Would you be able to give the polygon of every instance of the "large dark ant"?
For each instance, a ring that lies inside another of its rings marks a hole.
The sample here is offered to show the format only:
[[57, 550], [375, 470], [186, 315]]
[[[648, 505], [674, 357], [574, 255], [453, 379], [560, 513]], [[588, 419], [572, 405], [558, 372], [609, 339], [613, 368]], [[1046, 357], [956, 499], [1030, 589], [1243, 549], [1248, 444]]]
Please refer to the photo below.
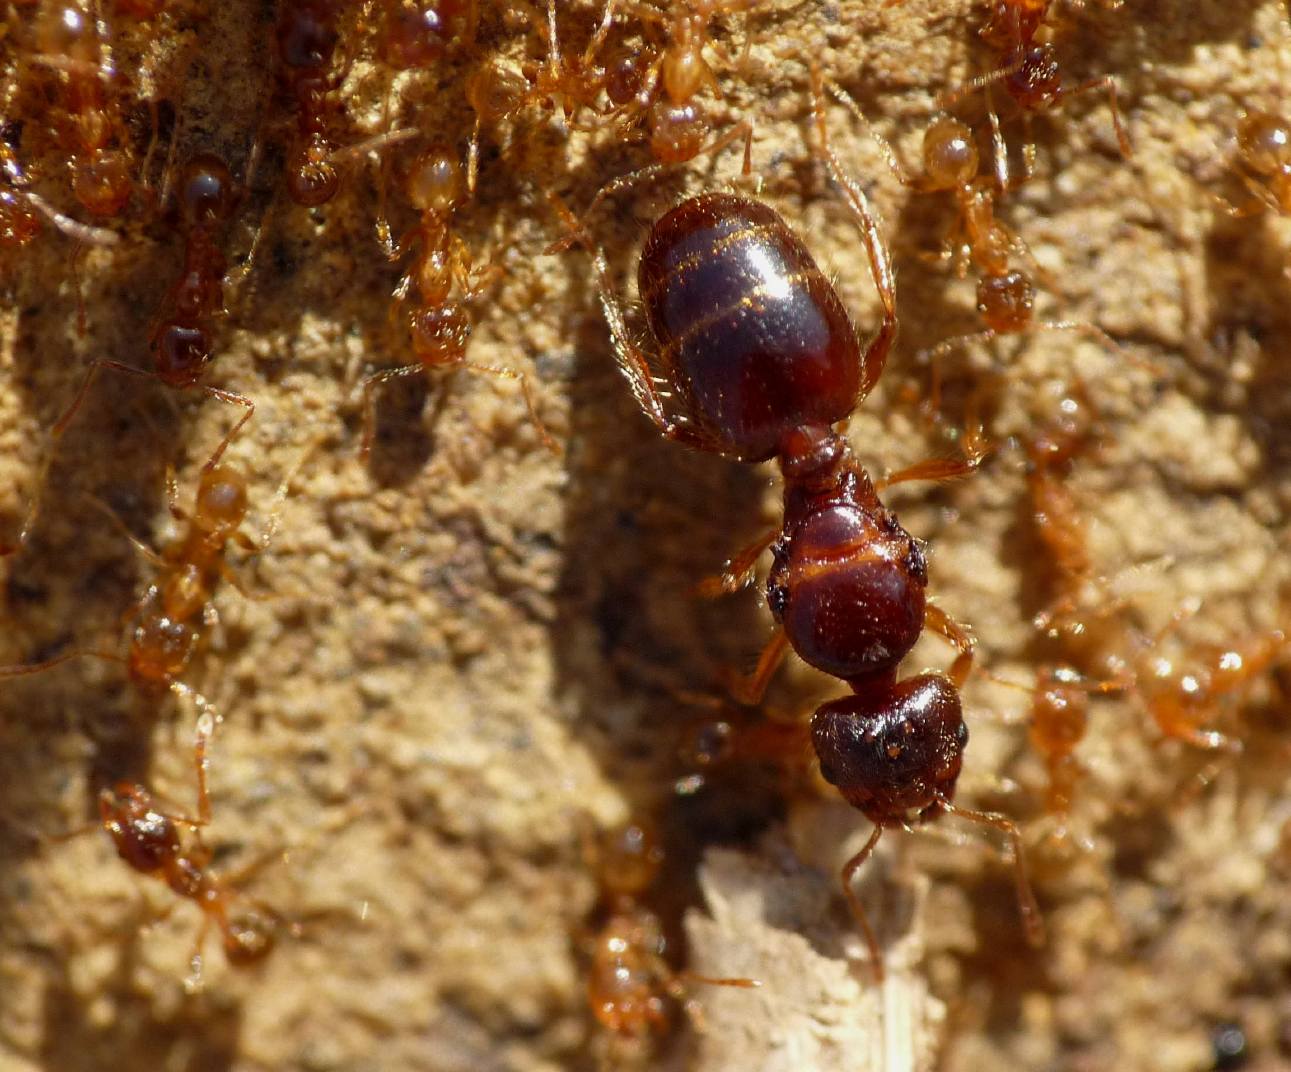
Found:
[[[803, 244], [776, 213], [764, 204], [725, 194], [706, 194], [683, 202], [655, 222], [641, 255], [637, 286], [659, 354], [655, 365], [633, 341], [602, 250], [592, 250], [598, 287], [618, 363], [642, 409], [664, 436], [687, 446], [750, 463], [775, 458], [784, 477], [784, 510], [766, 594], [778, 627], [760, 662], [750, 694], [758, 694], [789, 647], [810, 665], [847, 683], [854, 695], [822, 705], [811, 718], [811, 738], [824, 777], [875, 824], [870, 839], [841, 871], [846, 896], [868, 942], [876, 972], [881, 973], [881, 949], [851, 883], [887, 828], [954, 814], [1002, 830], [1013, 846], [1019, 900], [1028, 937], [1039, 942], [1043, 926], [1025, 874], [1019, 833], [1009, 818], [952, 804], [967, 736], [958, 693], [971, 668], [974, 640], [949, 615], [926, 601], [927, 567], [922, 548], [878, 498], [876, 487], [835, 428], [876, 385], [897, 332], [895, 284], [886, 243], [862, 188], [843, 168], [828, 142], [822, 93], [817, 85], [812, 104], [822, 155], [860, 229], [884, 312], [876, 334], [864, 347], [836, 293]], [[926, 626], [945, 636], [959, 650], [949, 675], [923, 673], [898, 681], [898, 668]], [[943, 459], [913, 465], [885, 483], [953, 477], [973, 471], [981, 457], [975, 453], [952, 464]], [[772, 542], [764, 537], [738, 558], [748, 563]], [[680, 411], [667, 408], [655, 380], [666, 383]], [[558, 205], [571, 230], [579, 225]]]

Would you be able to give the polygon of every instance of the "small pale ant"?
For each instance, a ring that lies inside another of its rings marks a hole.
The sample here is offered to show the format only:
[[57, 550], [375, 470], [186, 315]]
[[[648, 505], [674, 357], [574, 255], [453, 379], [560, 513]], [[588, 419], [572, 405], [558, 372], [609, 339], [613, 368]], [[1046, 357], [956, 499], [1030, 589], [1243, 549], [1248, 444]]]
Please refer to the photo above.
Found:
[[[201, 831], [211, 823], [212, 811], [208, 785], [208, 739], [215, 725], [209, 709], [199, 717], [194, 753], [197, 783], [197, 816], [187, 817], [164, 811], [154, 796], [141, 785], [122, 781], [100, 791], [98, 803], [103, 828], [112, 839], [119, 857], [138, 873], [163, 881], [177, 896], [191, 901], [202, 911], [203, 919], [190, 960], [193, 981], [200, 982], [202, 972], [202, 952], [211, 924], [219, 929], [226, 959], [233, 966], [247, 966], [264, 959], [272, 951], [280, 916], [234, 892], [225, 879], [210, 870], [213, 852], [202, 840]], [[258, 911], [234, 913], [240, 900], [253, 905]], [[181, 828], [189, 829], [191, 838], [181, 836]]]
[[[1128, 160], [1132, 154], [1131, 144], [1120, 117], [1116, 80], [1110, 75], [1091, 79], [1073, 86], [1064, 83], [1057, 52], [1052, 43], [1038, 40], [1053, 0], [994, 0], [987, 21], [982, 28], [982, 36], [996, 51], [1000, 61], [999, 67], [941, 95], [940, 104], [948, 106], [971, 93], [1001, 83], [1021, 114], [1025, 139], [1023, 150], [1024, 181], [1035, 173], [1036, 146], [1032, 131], [1033, 117], [1053, 110], [1069, 98], [1094, 90], [1106, 90], [1113, 127], [1121, 155]], [[999, 153], [996, 163], [1001, 189], [1009, 189], [1007, 157]]]
[[[966, 809], [951, 803], [968, 735], [958, 693], [971, 668], [974, 641], [968, 632], [926, 599], [927, 567], [922, 547], [879, 500], [874, 484], [834, 426], [847, 419], [878, 381], [897, 331], [894, 277], [885, 241], [862, 188], [843, 168], [828, 141], [823, 94], [815, 85], [813, 112], [823, 157], [861, 231], [883, 313], [879, 331], [864, 347], [832, 285], [784, 221], [764, 204], [725, 194], [708, 194], [682, 202], [654, 224], [641, 255], [638, 286], [658, 355], [654, 364], [632, 339], [603, 251], [593, 248], [594, 270], [617, 361], [643, 411], [667, 439], [748, 463], [776, 458], [784, 478], [784, 518], [780, 532], [759, 539], [742, 558], [749, 562], [774, 541], [767, 596], [777, 627], [744, 698], [758, 697], [789, 647], [812, 666], [847, 683], [854, 695], [822, 705], [811, 718], [811, 739], [824, 778], [875, 825], [868, 842], [842, 869], [844, 892], [868, 944], [876, 974], [882, 975], [881, 951], [852, 882], [886, 829], [953, 814], [1001, 830], [1012, 844], [1018, 895], [1028, 939], [1041, 941], [1042, 923], [1025, 872], [1019, 830], [1005, 816]], [[945, 636], [959, 651], [949, 676], [926, 672], [898, 681], [899, 666], [926, 626]], [[949, 465], [943, 458], [910, 466], [885, 482], [947, 478], [974, 470], [979, 454]], [[580, 243], [592, 247], [573, 215], [555, 202]], [[665, 382], [680, 412], [667, 408], [655, 380]]]
[[[680, 164], [695, 158], [704, 148], [704, 142], [712, 126], [700, 97], [705, 88], [720, 99], [722, 89], [703, 51], [713, 44], [709, 28], [714, 20], [728, 14], [747, 11], [758, 0], [672, 0], [667, 14], [638, 0], [624, 0], [616, 7], [646, 22], [666, 25], [668, 42], [653, 60], [644, 67], [634, 62], [619, 62], [608, 85], [610, 100], [626, 123], [646, 125], [652, 156], [661, 164]], [[752, 130], [746, 121], [722, 137], [709, 151], [713, 152], [743, 136], [748, 153]]]
[[541, 105], [558, 113], [567, 124], [575, 124], [583, 110], [595, 108], [607, 75], [597, 58], [613, 25], [614, 0], [607, 0], [601, 20], [579, 56], [562, 53], [558, 31], [556, 0], [547, 0], [545, 21], [539, 17], [537, 10], [525, 0], [506, 0], [507, 9], [527, 15], [531, 22], [541, 27], [545, 43], [545, 57], [541, 64], [529, 64], [518, 70], [499, 59], [477, 65], [467, 80], [466, 95], [475, 117], [468, 149], [466, 182], [468, 190], [473, 194], [477, 183], [481, 138], [484, 125], [492, 126], [516, 116], [533, 105]]
[[[254, 413], [255, 403], [249, 397], [199, 382], [213, 354], [215, 320], [225, 314], [226, 261], [222, 248], [224, 232], [247, 189], [237, 189], [227, 164], [215, 154], [198, 153], [181, 170], [177, 208], [185, 239], [184, 266], [165, 298], [152, 328], [150, 343], [154, 359], [154, 371], [147, 371], [112, 360], [94, 360], [73, 402], [51, 431], [56, 443], [78, 411], [101, 369], [152, 379], [177, 390], [197, 389], [209, 396], [245, 409], [213, 455], [207, 467], [214, 467], [229, 444]], [[248, 175], [254, 172], [259, 146], [253, 148], [247, 167]], [[254, 241], [242, 273], [248, 271], [256, 249]]]
[[[925, 131], [922, 146], [922, 174], [913, 177], [902, 164], [888, 141], [872, 126], [855, 100], [838, 85], [829, 81], [828, 88], [868, 132], [879, 147], [893, 175], [904, 185], [919, 192], [947, 192], [953, 196], [959, 215], [950, 241], [958, 275], [962, 278], [970, 263], [977, 272], [976, 307], [985, 329], [945, 340], [917, 355], [932, 368], [927, 408], [934, 414], [940, 412], [942, 359], [950, 352], [972, 342], [989, 342], [1001, 336], [1063, 331], [1086, 336], [1115, 355], [1135, 363], [1109, 335], [1095, 325], [1079, 321], [1035, 321], [1035, 288], [1030, 276], [1013, 264], [1013, 253], [1020, 253], [1035, 271], [1040, 271], [1024, 242], [1000, 221], [995, 211], [1000, 188], [983, 172], [974, 132], [962, 121], [943, 115], [934, 119]], [[997, 160], [1004, 150], [995, 112], [989, 111]]]
[[466, 198], [460, 161], [451, 150], [432, 146], [419, 153], [408, 170], [405, 189], [408, 200], [421, 216], [415, 226], [387, 250], [390, 260], [401, 260], [415, 249], [416, 254], [395, 290], [391, 313], [407, 331], [417, 363], [377, 372], [363, 380], [364, 430], [360, 455], [369, 455], [375, 430], [375, 391], [383, 383], [435, 369], [462, 369], [518, 382], [539, 435], [548, 449], [557, 449], [537, 413], [527, 377], [519, 371], [467, 361], [466, 348], [473, 327], [468, 305], [485, 293], [502, 271], [493, 265], [476, 270], [468, 247], [452, 228], [453, 214]]
[[102, 219], [119, 215], [130, 199], [133, 188], [129, 157], [125, 149], [121, 118], [111, 98], [109, 83], [115, 73], [94, 15], [78, 2], [50, 3], [35, 20], [33, 62], [54, 71], [59, 86], [61, 107], [54, 112], [56, 137], [67, 154], [74, 196], [91, 215]]
[[1289, 640], [1282, 627], [1255, 633], [1235, 643], [1198, 645], [1177, 659], [1159, 653], [1164, 638], [1200, 608], [1195, 601], [1175, 612], [1163, 630], [1148, 645], [1134, 669], [1132, 687], [1161, 735], [1202, 750], [1241, 753], [1242, 741], [1214, 727], [1226, 704], [1264, 678], [1270, 669], [1284, 657]]
[[337, 22], [342, 6], [339, 0], [284, 0], [280, 5], [275, 31], [281, 78], [295, 110], [298, 132], [287, 159], [287, 183], [289, 195], [297, 204], [312, 207], [324, 204], [335, 196], [341, 180], [333, 158], [334, 148], [329, 127], [337, 106], [334, 99], [339, 80], [331, 71], [339, 38]]
[[670, 1002], [683, 1002], [688, 1012], [697, 1016], [698, 1008], [688, 996], [692, 984], [754, 988], [761, 984], [753, 979], [708, 977], [674, 969], [668, 962], [669, 945], [661, 919], [646, 903], [664, 860], [664, 853], [652, 824], [636, 818], [607, 834], [595, 853], [600, 890], [600, 925], [589, 939], [590, 959], [587, 986], [588, 1005], [595, 1020], [606, 1033], [607, 1055], [617, 1064], [626, 1058], [642, 1056], [651, 1039], [665, 1033], [670, 1025]]

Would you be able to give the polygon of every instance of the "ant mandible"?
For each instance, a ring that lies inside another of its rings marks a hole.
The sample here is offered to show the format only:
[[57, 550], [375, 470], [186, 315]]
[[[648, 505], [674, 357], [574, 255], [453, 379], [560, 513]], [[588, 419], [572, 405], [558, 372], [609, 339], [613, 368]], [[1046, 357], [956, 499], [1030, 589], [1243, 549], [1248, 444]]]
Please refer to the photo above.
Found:
[[[452, 215], [465, 198], [461, 165], [456, 155], [443, 147], [430, 147], [419, 153], [406, 175], [406, 196], [420, 214], [419, 222], [386, 251], [392, 261], [402, 259], [414, 246], [418, 252], [396, 288], [390, 316], [402, 315], [418, 363], [373, 373], [363, 383], [364, 430], [360, 455], [368, 456], [375, 430], [375, 389], [384, 383], [437, 368], [461, 369], [518, 381], [540, 438], [549, 449], [558, 449], [537, 414], [527, 376], [519, 371], [467, 361], [465, 353], [473, 325], [466, 306], [485, 292], [502, 270], [491, 266], [476, 271], [467, 245], [451, 230]], [[383, 224], [377, 230], [388, 233]]]
[[[231, 965], [247, 966], [265, 958], [274, 949], [276, 914], [269, 910], [237, 921], [231, 911], [238, 897], [221, 877], [209, 870], [214, 852], [201, 840], [201, 830], [211, 823], [212, 811], [208, 787], [207, 742], [215, 726], [209, 709], [199, 717], [194, 753], [197, 782], [197, 816], [186, 817], [166, 812], [144, 786], [123, 781], [101, 791], [98, 802], [102, 826], [112, 839], [119, 857], [138, 873], [163, 881], [178, 896], [194, 902], [204, 915], [190, 960], [194, 980], [201, 980], [202, 950], [211, 924], [219, 928], [226, 958]], [[179, 831], [182, 826], [192, 831], [192, 844], [186, 847]]]
[[[783, 527], [738, 557], [749, 563], [774, 540], [774, 561], [766, 593], [778, 630], [760, 660], [752, 694], [760, 691], [789, 646], [808, 664], [847, 683], [854, 695], [823, 704], [811, 718], [811, 738], [824, 778], [875, 824], [870, 839], [841, 871], [846, 896], [868, 942], [876, 974], [882, 971], [880, 948], [852, 883], [886, 828], [953, 814], [1000, 829], [1013, 846], [1019, 900], [1028, 937], [1039, 942], [1043, 928], [1024, 870], [1020, 836], [1011, 820], [951, 803], [967, 738], [959, 691], [971, 668], [973, 641], [966, 631], [926, 599], [927, 569], [922, 549], [878, 499], [876, 487], [835, 428], [877, 383], [897, 331], [894, 275], [879, 225], [859, 184], [844, 170], [828, 141], [822, 95], [816, 85], [812, 105], [823, 157], [861, 231], [883, 313], [879, 330], [864, 348], [840, 300], [800, 240], [769, 206], [731, 195], [710, 193], [682, 202], [654, 224], [641, 255], [638, 288], [657, 347], [660, 372], [683, 412], [669, 413], [655, 384], [655, 368], [632, 339], [602, 250], [593, 250], [594, 268], [618, 363], [644, 413], [665, 437], [688, 446], [750, 463], [776, 458], [785, 481]], [[898, 667], [926, 626], [946, 636], [959, 650], [949, 675], [923, 673], [898, 681]], [[885, 482], [946, 478], [975, 469], [977, 456], [950, 465], [943, 459], [913, 465]], [[570, 229], [579, 223], [557, 202]]]

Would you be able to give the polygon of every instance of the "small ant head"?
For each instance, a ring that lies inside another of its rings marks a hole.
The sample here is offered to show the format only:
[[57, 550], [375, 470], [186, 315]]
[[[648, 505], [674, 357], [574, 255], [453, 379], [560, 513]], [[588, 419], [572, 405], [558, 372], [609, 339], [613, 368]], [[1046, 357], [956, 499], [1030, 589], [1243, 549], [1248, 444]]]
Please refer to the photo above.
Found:
[[387, 10], [380, 43], [381, 61], [398, 71], [429, 67], [444, 56], [452, 36], [448, 23], [457, 6], [444, 0], [432, 2], [412, 2], [401, 0]]
[[515, 113], [523, 104], [529, 89], [528, 83], [522, 75], [496, 59], [494, 62], [480, 65], [471, 73], [466, 85], [466, 92], [469, 103], [481, 122], [493, 122]]
[[331, 159], [332, 149], [323, 135], [318, 132], [294, 148], [287, 163], [287, 183], [289, 195], [295, 203], [307, 207], [315, 207], [326, 203], [334, 197], [339, 187], [339, 174]]
[[406, 184], [407, 196], [418, 211], [445, 217], [462, 201], [464, 184], [461, 164], [455, 154], [442, 147], [431, 147], [419, 154], [409, 171]]
[[650, 112], [651, 148], [654, 157], [663, 164], [683, 163], [696, 157], [702, 146], [705, 129], [704, 115], [698, 105], [692, 102], [675, 104], [668, 100], [660, 100], [653, 105]]
[[1045, 667], [1038, 672], [1029, 732], [1029, 736], [1033, 746], [1044, 756], [1059, 756], [1071, 753], [1084, 737], [1088, 720], [1089, 692], [1059, 668]]
[[248, 501], [246, 476], [236, 467], [227, 463], [218, 465], [202, 473], [195, 506], [194, 524], [205, 532], [223, 536], [231, 534], [244, 521], [247, 511]]
[[49, 5], [44, 11], [36, 26], [36, 50], [48, 56], [62, 58], [76, 65], [93, 66], [97, 64], [98, 56], [95, 25], [88, 12], [75, 3]]
[[180, 207], [183, 219], [189, 227], [205, 227], [224, 222], [231, 213], [234, 201], [232, 176], [226, 163], [215, 154], [201, 153], [191, 158], [185, 165], [180, 180]]
[[989, 329], [1001, 334], [1023, 331], [1031, 321], [1035, 298], [1034, 288], [1025, 274], [1014, 270], [1000, 275], [985, 275], [979, 280], [977, 288], [977, 304], [979, 313]]
[[935, 120], [925, 132], [922, 151], [924, 171], [930, 187], [936, 190], [958, 189], [967, 185], [978, 175], [979, 157], [972, 130], [960, 121], [944, 116]]
[[230, 921], [224, 926], [223, 947], [228, 962], [235, 966], [245, 966], [265, 958], [273, 950], [275, 943], [274, 929], [270, 921], [253, 914], [236, 922]]
[[837, 787], [846, 800], [878, 824], [899, 821], [912, 811], [931, 817], [943, 801], [952, 798], [968, 736], [957, 691], [947, 679], [938, 674], [921, 674], [888, 686], [877, 685], [862, 693], [825, 704], [812, 717], [812, 737], [823, 777]]
[[852, 504], [838, 504], [811, 513], [778, 550], [767, 592], [772, 608], [782, 623], [791, 646], [804, 661], [830, 675], [850, 681], [893, 671], [921, 636], [925, 612], [926, 563], [917, 543], [898, 527], [892, 532], [880, 515]]
[[151, 795], [139, 785], [121, 782], [110, 789], [102, 789], [98, 798], [102, 824], [114, 843], [120, 857], [140, 873], [152, 873], [160, 870], [179, 855], [181, 848], [178, 832], [173, 821], [153, 808]]
[[632, 821], [613, 831], [606, 837], [600, 849], [599, 872], [601, 886], [610, 899], [639, 897], [654, 883], [664, 859], [663, 848], [659, 845], [657, 833], [649, 824], [642, 821]]
[[409, 323], [412, 346], [419, 361], [428, 366], [438, 366], [452, 364], [459, 360], [463, 354], [471, 331], [471, 324], [467, 315], [457, 305], [451, 306], [433, 306], [416, 309], [410, 316]]
[[127, 160], [120, 151], [105, 151], [95, 154], [91, 159], [80, 162], [75, 168], [73, 174], [73, 191], [77, 199], [92, 215], [107, 218], [118, 215], [129, 200], [132, 186]]
[[129, 655], [129, 673], [132, 680], [142, 688], [168, 687], [183, 671], [192, 653], [196, 637], [190, 625], [162, 614], [144, 614], [136, 626]]

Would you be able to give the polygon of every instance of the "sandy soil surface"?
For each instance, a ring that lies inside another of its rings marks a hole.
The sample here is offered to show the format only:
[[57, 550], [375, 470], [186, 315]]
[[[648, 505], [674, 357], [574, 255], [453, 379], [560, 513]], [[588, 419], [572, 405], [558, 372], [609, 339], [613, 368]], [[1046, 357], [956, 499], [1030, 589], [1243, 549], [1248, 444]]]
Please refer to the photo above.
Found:
[[[955, 823], [887, 839], [859, 884], [888, 952], [888, 982], [875, 989], [834, 875], [868, 829], [845, 805], [760, 771], [672, 800], [678, 738], [731, 668], [749, 668], [771, 626], [758, 590], [705, 602], [692, 589], [778, 514], [772, 471], [691, 454], [658, 438], [615, 371], [584, 254], [542, 255], [559, 230], [545, 191], [582, 207], [603, 182], [646, 161], [639, 138], [563, 128], [539, 107], [484, 133], [480, 191], [455, 224], [476, 260], [503, 269], [475, 315], [470, 360], [524, 373], [560, 453], [545, 448], [515, 384], [465, 372], [403, 382], [382, 395], [373, 457], [360, 461], [363, 375], [409, 359], [387, 312], [400, 273], [375, 243], [378, 171], [355, 165], [336, 201], [311, 212], [282, 194], [282, 148], [292, 122], [273, 106], [273, 5], [177, 3], [152, 28], [112, 15], [119, 69], [142, 73], [122, 104], [134, 123], [148, 98], [172, 101], [180, 155], [216, 150], [240, 173], [258, 135], [266, 150], [225, 246], [236, 260], [264, 226], [253, 268], [231, 288], [207, 382], [254, 398], [256, 415], [227, 453], [250, 479], [250, 535], [275, 530], [266, 551], [229, 553], [245, 595], [222, 583], [212, 628], [184, 678], [225, 716], [210, 748], [216, 866], [300, 926], [257, 968], [229, 968], [211, 936], [200, 987], [188, 978], [200, 913], [121, 864], [95, 823], [97, 790], [121, 778], [143, 782], [185, 814], [193, 809], [192, 705], [139, 693], [116, 663], [87, 659], [0, 684], [0, 1069], [529, 1070], [612, 1066], [587, 1010], [580, 941], [597, 897], [587, 835], [645, 807], [659, 811], [674, 851], [658, 900], [674, 926], [684, 917], [695, 971], [760, 978], [761, 991], [695, 986], [704, 1031], [679, 1024], [648, 1066], [688, 1068], [1209, 1069], [1218, 1027], [1240, 1024], [1250, 1069], [1291, 1062], [1287, 682], [1267, 673], [1217, 706], [1213, 721], [1246, 746], [1239, 758], [1165, 741], [1146, 711], [1147, 685], [1094, 701], [1066, 836], [1044, 808], [1045, 766], [1026, 740], [1027, 693], [978, 675], [965, 690], [971, 741], [959, 799], [1019, 818], [1050, 937], [1042, 951], [1025, 945], [998, 836]], [[1144, 679], [1151, 660], [1253, 641], [1284, 621], [1291, 434], [1291, 222], [1269, 211], [1231, 219], [1217, 197], [1249, 201], [1233, 170], [1233, 134], [1243, 108], [1282, 106], [1291, 39], [1281, 4], [1128, 0], [1122, 7], [1061, 5], [1055, 42], [1072, 83], [1113, 74], [1134, 156], [1121, 158], [1103, 92], [1082, 93], [1036, 123], [1037, 172], [1000, 210], [1043, 268], [1039, 317], [1099, 325], [1122, 349], [1070, 330], [964, 347], [945, 359], [948, 429], [975, 398], [999, 449], [970, 481], [894, 489], [888, 500], [932, 551], [932, 592], [979, 637], [979, 666], [1024, 684], [1047, 654], [1032, 624], [1052, 572], [1035, 538], [1021, 447], [1078, 378], [1099, 415], [1101, 440], [1071, 471], [1101, 598], [1119, 626], [1099, 636]], [[912, 164], [937, 95], [987, 66], [971, 4], [769, 1], [720, 22], [718, 126], [749, 117], [759, 192], [802, 235], [864, 329], [877, 306], [854, 226], [813, 149], [805, 57], [814, 55]], [[215, 400], [111, 373], [102, 377], [57, 447], [31, 539], [5, 563], [0, 661], [31, 662], [76, 648], [125, 649], [124, 615], [155, 572], [90, 496], [153, 547], [179, 527], [166, 510], [166, 466], [190, 505], [200, 468], [238, 413]], [[119, 222], [117, 247], [82, 249], [52, 229], [0, 263], [0, 521], [12, 539], [37, 488], [55, 423], [95, 357], [146, 367], [153, 311], [182, 263], [182, 241], [138, 195]], [[955, 447], [921, 417], [928, 346], [977, 329], [972, 287], [937, 256], [955, 222], [951, 198], [903, 188], [857, 122], [831, 104], [834, 145], [874, 195], [896, 256], [901, 337], [887, 374], [848, 429], [860, 458], [881, 473]], [[685, 194], [740, 183], [738, 149], [629, 189], [590, 222], [628, 299], [649, 221]], [[461, 54], [395, 84], [397, 122], [463, 149], [473, 121], [462, 83], [475, 58]], [[20, 7], [12, 4], [1, 43], [9, 118], [24, 119], [36, 190], [75, 215], [60, 156], [33, 119]], [[338, 126], [350, 140], [385, 129], [388, 79], [355, 44]], [[485, 0], [480, 52], [542, 57], [535, 29]], [[805, 713], [839, 687], [795, 664], [779, 676], [767, 703]], [[561, 29], [577, 52], [600, 17], [600, 4], [561, 0]], [[933, 638], [909, 662], [945, 667], [950, 652]], [[393, 184], [388, 199], [397, 231], [414, 218]], [[1022, 124], [1005, 108], [1004, 131], [1019, 166]], [[958, 109], [979, 122], [980, 95]]]

